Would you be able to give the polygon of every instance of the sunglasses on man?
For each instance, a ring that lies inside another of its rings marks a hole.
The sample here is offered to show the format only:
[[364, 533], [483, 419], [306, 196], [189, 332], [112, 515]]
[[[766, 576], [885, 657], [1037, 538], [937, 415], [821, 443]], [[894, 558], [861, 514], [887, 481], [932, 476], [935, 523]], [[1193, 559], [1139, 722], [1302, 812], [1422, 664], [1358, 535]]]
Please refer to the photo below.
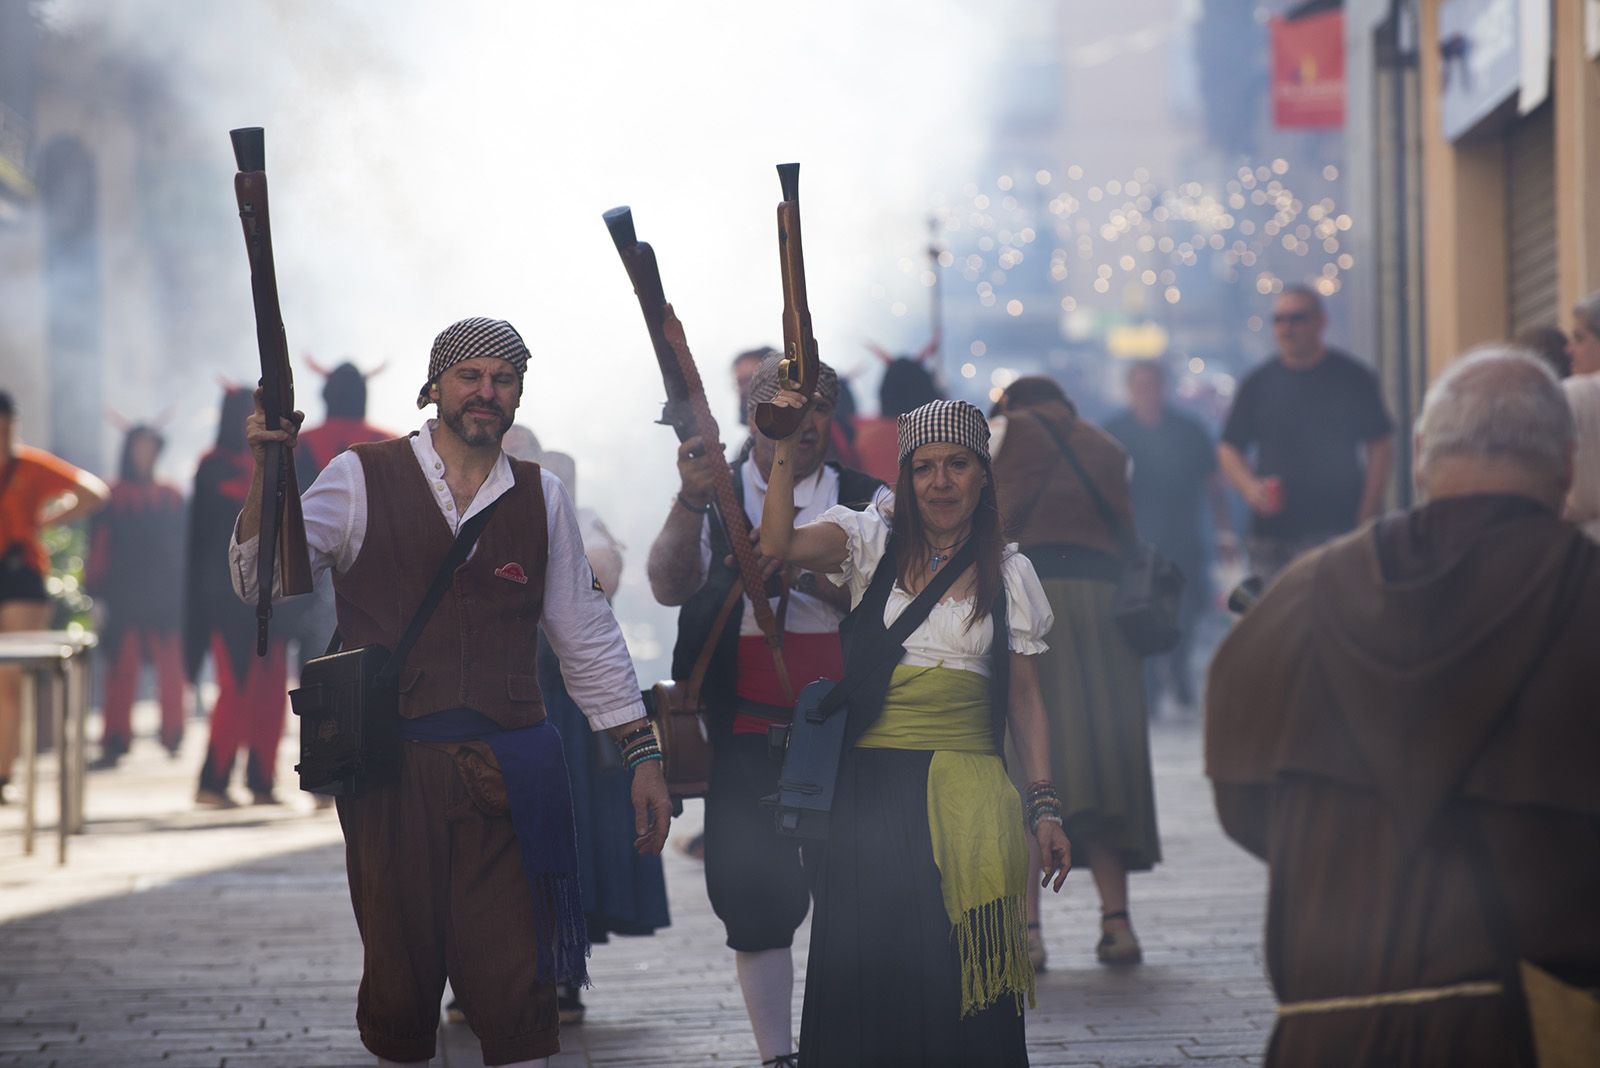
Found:
[[1312, 322], [1315, 317], [1313, 313], [1304, 311], [1277, 313], [1273, 315], [1272, 320], [1275, 325], [1300, 325]]

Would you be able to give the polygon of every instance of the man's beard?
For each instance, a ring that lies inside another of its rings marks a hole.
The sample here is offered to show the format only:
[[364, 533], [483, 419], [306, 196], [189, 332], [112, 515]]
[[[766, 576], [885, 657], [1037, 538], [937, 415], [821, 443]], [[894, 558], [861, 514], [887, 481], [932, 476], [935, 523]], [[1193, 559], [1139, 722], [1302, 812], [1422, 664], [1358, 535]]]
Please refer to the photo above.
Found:
[[[495, 405], [466, 405], [452, 412], [441, 411], [441, 419], [465, 444], [476, 447], [498, 444], [511, 425], [512, 419]], [[471, 409], [494, 413], [498, 418], [498, 422], [487, 426], [467, 423], [467, 414]]]

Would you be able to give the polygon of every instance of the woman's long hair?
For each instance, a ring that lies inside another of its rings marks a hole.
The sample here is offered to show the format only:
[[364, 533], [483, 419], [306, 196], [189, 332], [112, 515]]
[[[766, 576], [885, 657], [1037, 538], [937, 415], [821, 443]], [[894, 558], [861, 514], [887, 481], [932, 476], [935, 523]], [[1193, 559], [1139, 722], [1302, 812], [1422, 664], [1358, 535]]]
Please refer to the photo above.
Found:
[[[976, 543], [977, 555], [973, 612], [967, 621], [967, 630], [989, 615], [1001, 585], [1003, 540], [993, 474], [989, 463], [974, 454], [983, 469], [985, 479], [973, 517], [969, 539]], [[897, 480], [889, 546], [894, 553], [900, 585], [909, 591], [911, 576], [926, 567], [931, 555], [914, 489], [911, 455], [901, 462]]]

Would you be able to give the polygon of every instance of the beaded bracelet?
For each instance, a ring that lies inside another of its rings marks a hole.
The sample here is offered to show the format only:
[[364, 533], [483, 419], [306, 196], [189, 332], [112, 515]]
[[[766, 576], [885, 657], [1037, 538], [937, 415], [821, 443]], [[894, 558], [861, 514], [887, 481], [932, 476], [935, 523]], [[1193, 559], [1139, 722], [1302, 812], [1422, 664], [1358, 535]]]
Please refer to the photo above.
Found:
[[623, 758], [628, 758], [640, 752], [648, 750], [660, 751], [660, 742], [652, 735], [640, 739], [623, 748]]
[[1064, 826], [1062, 803], [1053, 783], [1047, 780], [1042, 780], [1029, 784], [1026, 790], [1027, 821], [1031, 831], [1036, 834], [1041, 822], [1052, 822]]
[[660, 743], [655, 737], [651, 736], [639, 740], [624, 748], [623, 755], [625, 759], [645, 751], [660, 751]]
[[650, 742], [637, 745], [624, 752], [623, 757], [625, 762], [631, 766], [636, 762], [652, 755], [659, 756], [663, 754], [659, 745]]
[[647, 724], [626, 736], [620, 744], [624, 762], [631, 771], [649, 759], [664, 759], [654, 724]]

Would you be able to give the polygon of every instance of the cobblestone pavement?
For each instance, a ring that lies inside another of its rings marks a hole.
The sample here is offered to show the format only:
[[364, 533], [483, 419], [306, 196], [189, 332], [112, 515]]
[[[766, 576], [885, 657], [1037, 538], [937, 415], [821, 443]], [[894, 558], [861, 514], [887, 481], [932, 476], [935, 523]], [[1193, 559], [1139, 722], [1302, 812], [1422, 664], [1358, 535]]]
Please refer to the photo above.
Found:
[[[360, 953], [344, 883], [338, 822], [286, 790], [287, 805], [196, 813], [190, 803], [203, 726], [176, 762], [142, 739], [120, 769], [91, 777], [88, 834], [74, 840], [69, 866], [57, 869], [48, 837], [33, 858], [21, 857], [18, 808], [0, 808], [0, 1066], [165, 1065], [169, 1068], [370, 1065], [352, 1026]], [[1046, 901], [1045, 931], [1050, 958], [1027, 1029], [1033, 1065], [1233, 1065], [1259, 1062], [1273, 1014], [1259, 950], [1265, 872], [1220, 835], [1200, 769], [1198, 729], [1191, 724], [1157, 727], [1154, 743], [1165, 864], [1133, 881], [1133, 916], [1147, 956], [1141, 967], [1113, 972], [1093, 963], [1097, 907], [1088, 873], [1074, 873], [1060, 897]], [[699, 865], [668, 844], [667, 866], [674, 926], [652, 939], [621, 939], [595, 949], [586, 1023], [568, 1029], [555, 1067], [753, 1065], [757, 1059], [720, 928], [708, 909]], [[444, 1026], [436, 1065], [479, 1065], [477, 1045], [467, 1028]], [[700, 822], [695, 806], [674, 829], [674, 842], [688, 836]], [[796, 957], [803, 967], [806, 931], [801, 930]]]

